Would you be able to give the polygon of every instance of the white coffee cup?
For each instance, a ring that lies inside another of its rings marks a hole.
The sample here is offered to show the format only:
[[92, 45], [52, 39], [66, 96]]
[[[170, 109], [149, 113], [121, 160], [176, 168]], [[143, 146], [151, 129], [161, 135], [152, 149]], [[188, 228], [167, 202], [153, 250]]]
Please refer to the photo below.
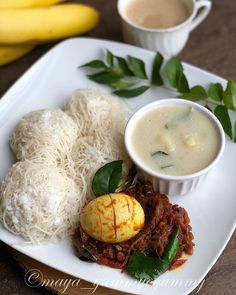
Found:
[[151, 29], [140, 26], [130, 21], [127, 17], [124, 12], [127, 4], [130, 0], [118, 0], [118, 11], [120, 16], [122, 20], [122, 24], [123, 36], [125, 42], [145, 48], [155, 51], [158, 51], [165, 55], [171, 56], [176, 55], [184, 48], [188, 39], [190, 32], [194, 29], [206, 18], [210, 11], [212, 5], [211, 1], [205, 0], [183, 0], [186, 6], [189, 10], [191, 12], [189, 17], [182, 23], [174, 27], [163, 29]]

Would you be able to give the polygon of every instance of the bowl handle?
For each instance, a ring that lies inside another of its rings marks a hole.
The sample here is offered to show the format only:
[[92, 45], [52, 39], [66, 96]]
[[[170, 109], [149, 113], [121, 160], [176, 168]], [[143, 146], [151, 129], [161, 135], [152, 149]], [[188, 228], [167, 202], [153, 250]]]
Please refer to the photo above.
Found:
[[[212, 2], [207, 0], [200, 0], [195, 2], [196, 8], [196, 15], [191, 24], [190, 25], [190, 30], [192, 31], [194, 29], [206, 18], [210, 11], [211, 10]], [[200, 8], [202, 10], [199, 12]]]

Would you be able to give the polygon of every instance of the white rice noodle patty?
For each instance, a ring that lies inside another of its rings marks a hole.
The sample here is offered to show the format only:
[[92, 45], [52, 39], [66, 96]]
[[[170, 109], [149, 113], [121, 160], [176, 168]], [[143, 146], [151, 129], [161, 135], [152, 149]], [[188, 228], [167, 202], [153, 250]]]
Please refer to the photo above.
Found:
[[128, 167], [130, 163], [124, 145], [124, 130], [129, 114], [129, 110], [126, 104], [119, 98], [97, 91], [89, 89], [82, 89], [74, 92], [72, 96], [68, 101], [65, 108], [66, 112], [74, 119], [78, 127], [78, 138], [72, 150], [71, 156], [74, 163], [76, 182], [81, 183], [81, 176], [88, 184], [84, 190], [86, 194], [82, 199], [89, 199], [93, 197], [91, 190], [91, 185], [92, 179], [95, 173], [100, 167], [109, 162], [120, 159], [120, 160], [124, 160], [124, 173], [126, 174]]
[[18, 160], [26, 160], [24, 159], [34, 160], [39, 163], [42, 163], [46, 161], [54, 162], [54, 163], [63, 161], [63, 157], [71, 151], [72, 147], [76, 140], [77, 136], [77, 126], [72, 119], [66, 113], [59, 109], [54, 110], [37, 110], [29, 113], [24, 116], [17, 125], [14, 130], [10, 141], [10, 145]]
[[13, 233], [21, 236], [32, 243], [41, 243], [50, 240], [62, 239], [67, 236], [73, 233], [77, 225], [79, 217], [79, 213], [83, 206], [79, 188], [72, 179], [68, 178], [65, 171], [54, 166], [45, 164], [40, 164], [30, 161], [21, 161], [12, 166], [2, 182], [0, 194], [0, 218], [6, 228]]

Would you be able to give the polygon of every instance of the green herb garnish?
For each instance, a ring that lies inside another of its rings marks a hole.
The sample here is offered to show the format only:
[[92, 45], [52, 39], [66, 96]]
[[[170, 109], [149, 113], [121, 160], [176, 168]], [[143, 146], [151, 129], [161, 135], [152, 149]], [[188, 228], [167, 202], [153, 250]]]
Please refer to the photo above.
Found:
[[157, 151], [156, 151], [151, 154], [152, 156], [159, 155], [163, 155], [168, 156], [169, 154], [163, 151], [159, 151], [161, 150]]
[[170, 164], [168, 165], [162, 166], [159, 168], [164, 169], [169, 168], [174, 166], [174, 164]]
[[129, 56], [128, 57], [128, 64], [130, 69], [136, 77], [147, 80], [148, 79], [145, 68], [145, 65], [143, 61], [135, 57]]
[[160, 86], [164, 84], [163, 80], [160, 74], [160, 70], [162, 66], [164, 60], [162, 55], [159, 53], [157, 53], [154, 59], [152, 73], [152, 81], [151, 81], [153, 85]]
[[157, 156], [159, 156], [159, 166], [161, 169], [170, 168], [168, 167], [173, 167], [174, 165], [171, 160], [171, 158], [169, 154], [163, 151], [159, 150], [154, 152], [151, 155], [152, 157]]
[[161, 258], [158, 258], [150, 255], [146, 255], [141, 252], [134, 252], [129, 259], [127, 266], [128, 273], [137, 279], [146, 282], [155, 280], [159, 276], [168, 270], [170, 265], [176, 256], [179, 250], [178, 229], [175, 229], [173, 233], [171, 234], [168, 245], [166, 247], [164, 253]]
[[137, 88], [127, 89], [123, 89], [115, 90], [113, 93], [121, 97], [128, 98], [136, 97], [137, 96], [143, 93], [149, 89], [150, 87], [151, 86], [144, 85], [142, 86], [141, 86]]
[[172, 119], [170, 122], [166, 123], [164, 127], [167, 129], [175, 127], [179, 124], [185, 121], [190, 118], [191, 114], [192, 114], [193, 108], [191, 107], [185, 112], [181, 112], [183, 113], [178, 114], [173, 118]]
[[[236, 142], [236, 120], [233, 126], [229, 114], [229, 110], [236, 111], [236, 83], [229, 79], [225, 88], [219, 83], [212, 83], [206, 88], [201, 85], [194, 85], [190, 87], [181, 62], [177, 57], [173, 57], [165, 61], [163, 57], [160, 53], [156, 53], [153, 62], [151, 74], [151, 78], [148, 77], [146, 70], [145, 63], [140, 59], [136, 57], [130, 56], [126, 58], [113, 55], [113, 53], [108, 50], [106, 52], [105, 61], [96, 59], [85, 64], [81, 67], [87, 67], [93, 69], [99, 69], [99, 71], [88, 75], [88, 78], [98, 83], [107, 85], [113, 89], [113, 93], [124, 98], [131, 98], [141, 95], [153, 86], [159, 86], [173, 92], [173, 96], [197, 102], [203, 102], [204, 105], [218, 117], [223, 127], [225, 132], [230, 138]], [[145, 80], [145, 86], [143, 83]]]
[[92, 182], [92, 189], [94, 193], [97, 197], [105, 194], [114, 193], [118, 187], [122, 177], [122, 165], [123, 161], [121, 160], [116, 160], [118, 161], [114, 161], [107, 164], [102, 167], [96, 172]]
[[82, 245], [77, 252], [77, 256], [80, 260], [88, 262], [96, 262], [97, 260], [97, 259], [94, 255], [93, 256], [90, 252], [84, 245]]
[[219, 105], [215, 108], [214, 113], [221, 123], [223, 127], [226, 134], [227, 134], [231, 139], [233, 135], [232, 132], [232, 127], [228, 111], [225, 105]]

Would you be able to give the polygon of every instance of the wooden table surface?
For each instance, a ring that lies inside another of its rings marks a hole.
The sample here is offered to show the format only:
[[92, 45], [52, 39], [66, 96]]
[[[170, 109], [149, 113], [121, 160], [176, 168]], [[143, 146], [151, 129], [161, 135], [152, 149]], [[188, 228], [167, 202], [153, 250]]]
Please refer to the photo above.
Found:
[[[185, 49], [180, 55], [181, 59], [225, 78], [230, 78], [236, 81], [236, 0], [214, 0], [212, 11], [207, 19], [191, 34], [190, 39]], [[200, 290], [195, 290], [192, 294], [208, 295], [212, 294], [217, 295], [227, 295], [236, 294], [236, 234], [234, 234], [223, 253], [206, 277]], [[42, 288], [30, 288], [25, 285], [22, 272], [11, 257], [5, 245], [0, 242], [0, 294], [5, 295], [12, 294], [21, 295], [50, 294]], [[87, 36], [112, 40], [122, 41], [120, 21], [117, 13], [115, 0], [90, 0], [88, 1], [77, 1], [91, 4], [98, 8], [101, 14], [101, 19], [99, 24], [96, 29], [89, 33]], [[13, 63], [0, 68], [0, 97], [27, 69], [31, 65], [54, 44], [43, 45], [35, 49], [28, 55]], [[86, 290], [83, 294], [89, 294]], [[219, 218], [225, 218], [221, 217], [219, 212]]]

